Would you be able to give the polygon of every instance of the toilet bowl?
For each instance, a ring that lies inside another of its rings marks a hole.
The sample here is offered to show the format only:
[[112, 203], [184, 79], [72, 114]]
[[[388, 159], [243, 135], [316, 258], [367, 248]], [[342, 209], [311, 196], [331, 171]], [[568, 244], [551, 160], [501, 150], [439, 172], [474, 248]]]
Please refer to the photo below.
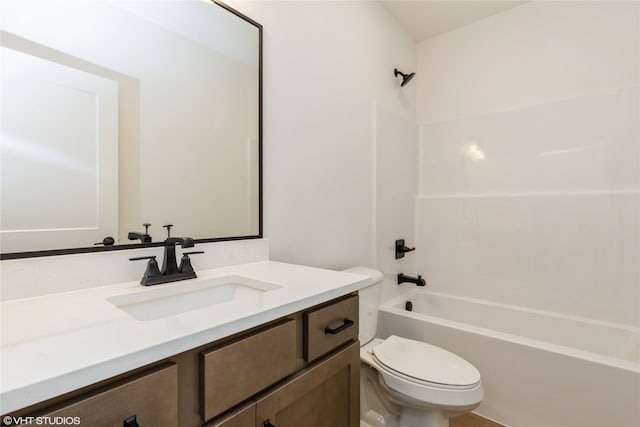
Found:
[[479, 371], [470, 363], [451, 352], [429, 344], [392, 335], [384, 339], [374, 338], [377, 321], [377, 311], [382, 274], [378, 271], [362, 267], [355, 267], [345, 271], [368, 276], [371, 284], [360, 292], [361, 391], [361, 427], [447, 427], [449, 418], [471, 411], [481, 403], [484, 395]]

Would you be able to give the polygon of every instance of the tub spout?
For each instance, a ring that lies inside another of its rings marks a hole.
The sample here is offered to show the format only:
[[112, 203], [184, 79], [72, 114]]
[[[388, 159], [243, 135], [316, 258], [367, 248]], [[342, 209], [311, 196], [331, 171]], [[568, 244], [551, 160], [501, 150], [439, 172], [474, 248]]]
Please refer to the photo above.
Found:
[[402, 273], [397, 274], [397, 284], [399, 285], [406, 282], [415, 284], [418, 286], [426, 286], [426, 283], [424, 279], [419, 274], [416, 279], [416, 277], [409, 276]]

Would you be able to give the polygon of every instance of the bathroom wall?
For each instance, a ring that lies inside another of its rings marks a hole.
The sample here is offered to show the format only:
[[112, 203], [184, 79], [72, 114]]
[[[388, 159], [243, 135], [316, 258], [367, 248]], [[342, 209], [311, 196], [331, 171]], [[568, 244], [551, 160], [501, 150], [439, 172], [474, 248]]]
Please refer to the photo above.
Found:
[[[357, 265], [375, 267], [376, 247], [392, 245], [393, 241], [376, 242], [375, 203], [375, 158], [376, 104], [392, 115], [407, 118], [412, 124], [415, 110], [415, 93], [413, 88], [400, 88], [392, 69], [412, 70], [415, 65], [415, 43], [378, 2], [325, 1], [313, 2], [259, 2], [231, 1], [231, 5], [264, 25], [264, 203], [265, 235], [270, 238], [272, 259], [321, 267], [339, 269]], [[395, 224], [399, 233], [408, 224]]]
[[[9, 260], [3, 260], [0, 264], [0, 301], [5, 302], [11, 300], [109, 285], [140, 280], [145, 270], [145, 261], [129, 261], [130, 257], [151, 256], [155, 255], [161, 261], [163, 254], [163, 247], [124, 250]], [[205, 252], [191, 257], [193, 267], [197, 271], [244, 263], [263, 261], [269, 259], [269, 243], [267, 239], [250, 239], [197, 244], [197, 249]], [[182, 250], [178, 247], [177, 255], [180, 260]]]
[[[395, 239], [405, 239], [406, 246], [415, 247], [414, 234], [414, 199], [417, 191], [418, 175], [418, 130], [413, 117], [409, 118], [391, 112], [377, 104], [375, 111], [374, 155], [375, 159], [374, 194], [375, 203], [374, 216], [375, 229], [374, 238], [376, 249], [374, 266], [385, 275], [381, 292], [381, 301], [385, 301], [416, 287], [409, 283], [397, 286], [397, 273], [415, 275], [415, 260], [424, 248], [416, 248], [416, 251], [405, 254], [404, 258], [395, 260]], [[411, 90], [409, 86], [402, 90]]]
[[415, 267], [427, 277], [433, 290], [630, 325], [639, 325], [640, 275], [639, 79], [640, 47], [639, 2], [532, 2], [417, 44], [417, 114], [422, 150], [419, 193], [416, 203], [416, 246], [423, 248]]

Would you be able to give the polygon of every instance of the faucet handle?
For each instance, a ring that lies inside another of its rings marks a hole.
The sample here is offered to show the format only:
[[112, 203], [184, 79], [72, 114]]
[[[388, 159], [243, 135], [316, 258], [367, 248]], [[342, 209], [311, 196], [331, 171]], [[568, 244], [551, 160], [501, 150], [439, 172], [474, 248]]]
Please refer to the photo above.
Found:
[[101, 242], [94, 243], [95, 246], [100, 245], [109, 246], [114, 245], [115, 241], [116, 240], [112, 237], [110, 236], [106, 236]]
[[405, 244], [405, 240], [403, 239], [399, 239], [395, 241], [395, 259], [399, 259], [404, 257], [405, 253], [413, 251], [416, 249], [415, 247], [411, 248], [406, 246]]
[[191, 261], [189, 255], [197, 254], [201, 254], [205, 252], [203, 251], [192, 251], [190, 252], [184, 252], [180, 262], [179, 271], [182, 273], [189, 273], [194, 272], [193, 266], [191, 265]]
[[153, 277], [160, 276], [161, 274], [156, 258], [156, 256], [144, 256], [138, 257], [129, 258], [130, 261], [143, 260], [148, 259], [147, 267], [144, 273], [140, 283], [145, 286], [149, 284], [147, 281], [148, 279]]
[[170, 230], [173, 226], [173, 224], [167, 224], [162, 226], [167, 229], [167, 238], [168, 238], [172, 237], [170, 235]]

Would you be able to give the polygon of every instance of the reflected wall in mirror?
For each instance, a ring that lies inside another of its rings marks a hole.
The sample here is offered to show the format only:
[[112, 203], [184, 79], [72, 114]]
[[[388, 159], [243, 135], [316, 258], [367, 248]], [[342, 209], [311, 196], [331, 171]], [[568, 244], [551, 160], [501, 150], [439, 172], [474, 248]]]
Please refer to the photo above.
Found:
[[261, 26], [223, 5], [201, 0], [166, 1], [102, 0], [3, 0], [0, 4], [0, 40], [2, 60], [0, 245], [3, 258], [43, 255], [34, 251], [76, 252], [93, 250], [92, 245], [111, 235], [117, 245], [140, 244], [127, 238], [129, 231], [144, 232], [143, 222], [152, 224], [148, 231], [155, 243], [167, 237], [163, 224], [175, 224], [171, 234], [209, 240], [261, 237]]

